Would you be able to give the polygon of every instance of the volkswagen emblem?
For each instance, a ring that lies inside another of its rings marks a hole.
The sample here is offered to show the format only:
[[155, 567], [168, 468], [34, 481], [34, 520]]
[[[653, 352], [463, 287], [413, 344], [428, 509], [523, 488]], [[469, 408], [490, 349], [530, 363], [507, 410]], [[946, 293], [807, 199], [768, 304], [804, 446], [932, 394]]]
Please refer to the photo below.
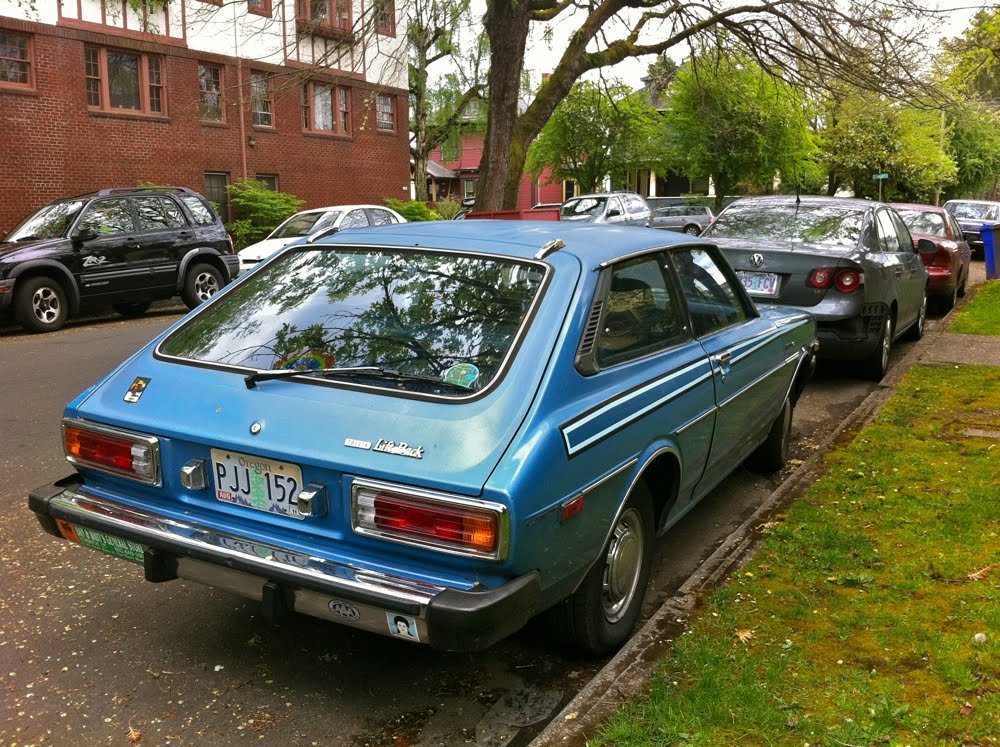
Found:
[[764, 258], [762, 254], [758, 253], [754, 253], [750, 255], [750, 262], [753, 267], [758, 268], [762, 267], [764, 262]]

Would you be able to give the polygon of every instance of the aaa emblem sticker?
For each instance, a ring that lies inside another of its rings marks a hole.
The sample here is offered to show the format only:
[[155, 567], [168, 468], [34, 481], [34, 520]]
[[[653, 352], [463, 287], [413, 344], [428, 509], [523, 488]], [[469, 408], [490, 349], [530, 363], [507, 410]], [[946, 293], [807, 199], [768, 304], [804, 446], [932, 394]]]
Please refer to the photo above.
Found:
[[137, 377], [133, 382], [123, 398], [124, 401], [130, 403], [135, 403], [139, 401], [146, 388], [151, 380], [149, 377]]

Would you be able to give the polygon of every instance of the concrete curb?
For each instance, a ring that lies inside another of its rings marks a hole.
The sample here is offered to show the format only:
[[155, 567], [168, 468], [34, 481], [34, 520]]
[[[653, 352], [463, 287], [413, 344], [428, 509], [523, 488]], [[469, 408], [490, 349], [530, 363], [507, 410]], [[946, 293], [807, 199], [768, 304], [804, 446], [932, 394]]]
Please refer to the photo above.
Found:
[[587, 740], [620, 704], [636, 697], [651, 679], [657, 663], [668, 652], [673, 640], [687, 627], [688, 617], [699, 595], [724, 581], [729, 575], [743, 567], [759, 548], [763, 535], [761, 527], [773, 515], [812, 485], [824, 471], [821, 459], [848, 433], [857, 433], [870, 423], [893, 394], [900, 380], [946, 330], [955, 310], [940, 319], [933, 332], [928, 333], [909, 350], [877, 387], [858, 405], [803, 464], [790, 474], [747, 520], [724, 541], [715, 551], [653, 615], [629, 641], [564, 708], [531, 743], [529, 747], [584, 746]]

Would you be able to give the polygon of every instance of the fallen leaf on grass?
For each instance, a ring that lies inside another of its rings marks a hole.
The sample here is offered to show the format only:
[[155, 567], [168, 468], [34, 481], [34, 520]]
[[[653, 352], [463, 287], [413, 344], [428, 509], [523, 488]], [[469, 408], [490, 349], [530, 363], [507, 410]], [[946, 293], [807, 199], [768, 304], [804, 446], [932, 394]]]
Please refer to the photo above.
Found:
[[139, 743], [142, 739], [142, 734], [140, 730], [136, 729], [130, 725], [126, 734], [126, 738], [130, 743], [135, 744]]
[[968, 702], [966, 702], [959, 710], [960, 715], [964, 716], [968, 716], [975, 710], [975, 706]]
[[967, 575], [967, 578], [972, 581], [980, 581], [984, 580], [991, 570], [997, 567], [994, 563]]
[[576, 719], [578, 715], [577, 712], [573, 712], [569, 714], [567, 714], [564, 718], [565, 720], [569, 720]]
[[753, 629], [744, 629], [742, 630], [737, 630], [735, 634], [736, 639], [740, 642], [745, 644], [749, 642], [754, 636]]

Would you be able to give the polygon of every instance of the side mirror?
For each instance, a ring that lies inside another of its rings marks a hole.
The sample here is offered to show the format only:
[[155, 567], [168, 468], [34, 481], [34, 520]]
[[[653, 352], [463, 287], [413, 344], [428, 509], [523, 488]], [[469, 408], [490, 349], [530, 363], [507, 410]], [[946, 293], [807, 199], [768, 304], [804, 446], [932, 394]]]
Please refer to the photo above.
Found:
[[71, 239], [74, 246], [79, 246], [86, 242], [97, 238], [98, 234], [93, 228], [83, 228], [76, 233]]
[[926, 256], [930, 257], [936, 254], [938, 250], [937, 245], [929, 239], [920, 239], [917, 243], [917, 251], [922, 257]]
[[621, 211], [615, 208], [613, 208], [608, 211], [607, 216], [609, 218], [620, 216], [622, 214]]

